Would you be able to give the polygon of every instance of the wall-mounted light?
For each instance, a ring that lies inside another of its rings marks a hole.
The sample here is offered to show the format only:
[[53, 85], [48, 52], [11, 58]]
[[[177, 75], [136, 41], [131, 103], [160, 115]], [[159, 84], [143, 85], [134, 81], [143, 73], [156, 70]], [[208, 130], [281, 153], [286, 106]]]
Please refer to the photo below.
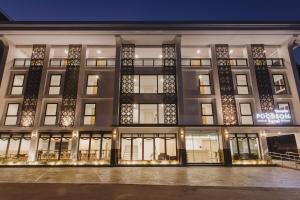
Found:
[[38, 131], [36, 130], [34, 131], [32, 131], [31, 136], [33, 137], [37, 137], [38, 135]]
[[227, 129], [224, 130], [224, 135], [227, 140], [229, 137], [229, 133]]
[[74, 138], [78, 138], [79, 136], [79, 131], [78, 130], [74, 130], [72, 133], [72, 135]]
[[184, 137], [184, 133], [185, 133], [183, 128], [180, 128], [180, 136], [183, 137]]
[[113, 139], [114, 138], [116, 138], [117, 134], [117, 129], [115, 127], [112, 132]]

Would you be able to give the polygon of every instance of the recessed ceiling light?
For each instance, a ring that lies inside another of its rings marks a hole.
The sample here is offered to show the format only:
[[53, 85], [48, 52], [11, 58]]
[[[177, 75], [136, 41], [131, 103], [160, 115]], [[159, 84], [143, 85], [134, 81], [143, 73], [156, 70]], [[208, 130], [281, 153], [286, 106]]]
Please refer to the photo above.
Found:
[[102, 53], [101, 50], [97, 50], [97, 54], [101, 54]]
[[66, 54], [68, 54], [68, 49], [65, 49], [64, 52]]
[[199, 48], [197, 51], [197, 54], [200, 54], [201, 52], [201, 50]]
[[139, 58], [139, 55], [137, 54], [135, 54], [135, 58]]
[[161, 55], [160, 53], [159, 58], [162, 58], [162, 54]]
[[233, 50], [230, 50], [229, 53], [232, 54], [233, 52]]

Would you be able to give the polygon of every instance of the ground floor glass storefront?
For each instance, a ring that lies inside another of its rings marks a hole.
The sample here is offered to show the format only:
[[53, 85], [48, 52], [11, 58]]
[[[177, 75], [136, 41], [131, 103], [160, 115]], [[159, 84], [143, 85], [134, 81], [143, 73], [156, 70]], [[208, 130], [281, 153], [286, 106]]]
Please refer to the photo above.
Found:
[[17, 134], [19, 133], [12, 133], [10, 134], [0, 134], [0, 161], [25, 161], [27, 160], [29, 151], [31, 136], [30, 134], [23, 133]]
[[111, 140], [112, 138], [110, 133], [105, 134], [103, 133], [80, 133], [78, 151], [78, 160], [87, 161], [98, 161], [96, 160], [110, 161], [111, 151]]
[[186, 142], [187, 162], [190, 163], [220, 163], [221, 159], [220, 158], [220, 146], [218, 133], [204, 133], [197, 131], [193, 132], [187, 132], [186, 135]]
[[230, 134], [229, 138], [230, 140], [230, 146], [232, 159], [233, 161], [244, 160], [260, 160], [261, 158], [260, 147], [260, 143], [258, 134], [247, 134], [238, 133], [234, 134]]
[[70, 133], [41, 133], [38, 141], [38, 145], [37, 160], [54, 160], [52, 161], [59, 160], [70, 160], [72, 141], [72, 134]]
[[177, 141], [176, 134], [162, 133], [152, 134], [144, 133], [146, 134], [128, 133], [121, 134], [120, 164], [176, 164], [178, 160], [177, 151]]

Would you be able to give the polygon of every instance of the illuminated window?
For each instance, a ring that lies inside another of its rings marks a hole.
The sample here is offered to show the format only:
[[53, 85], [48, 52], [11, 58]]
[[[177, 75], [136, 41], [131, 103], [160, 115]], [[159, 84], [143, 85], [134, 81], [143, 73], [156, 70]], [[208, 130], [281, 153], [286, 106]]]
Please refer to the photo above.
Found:
[[5, 121], [5, 125], [17, 125], [18, 114], [19, 108], [19, 104], [17, 103], [12, 103], [8, 104], [8, 105]]
[[47, 104], [46, 105], [46, 109], [45, 114], [44, 125], [54, 125], [56, 124], [57, 116], [57, 106], [59, 106], [55, 103], [49, 103]]
[[274, 87], [275, 94], [286, 94], [287, 92], [286, 84], [285, 83], [285, 79], [283, 74], [274, 74], [272, 75], [273, 79]]
[[249, 90], [248, 86], [247, 75], [243, 74], [239, 74], [241, 75], [236, 75], [237, 92], [237, 94], [249, 94]]
[[98, 91], [98, 84], [99, 76], [97, 75], [89, 75], [88, 74], [87, 79], [86, 94], [89, 95], [97, 95]]
[[25, 75], [14, 75], [12, 86], [10, 94], [13, 95], [21, 95], [23, 92], [24, 83], [24, 79]]
[[50, 77], [49, 92], [48, 91], [49, 95], [58, 95], [60, 94], [61, 82], [61, 76], [63, 75], [51, 75]]
[[202, 124], [210, 125], [214, 124], [213, 107], [214, 106], [210, 103], [202, 103], [201, 106], [201, 116]]
[[240, 106], [241, 120], [241, 124], [253, 124], [253, 119], [251, 105], [250, 103], [241, 103]]
[[210, 75], [208, 74], [203, 74], [199, 75], [199, 88], [200, 94], [211, 94], [211, 90]]
[[95, 124], [96, 112], [96, 104], [92, 104], [88, 103], [86, 105], [85, 103], [84, 118], [84, 125], [93, 125]]

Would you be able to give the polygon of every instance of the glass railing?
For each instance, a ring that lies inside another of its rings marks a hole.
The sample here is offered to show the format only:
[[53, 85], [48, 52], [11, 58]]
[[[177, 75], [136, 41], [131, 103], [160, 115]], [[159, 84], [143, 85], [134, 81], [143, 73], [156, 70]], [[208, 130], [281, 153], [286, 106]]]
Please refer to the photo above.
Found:
[[162, 67], [163, 65], [163, 59], [157, 58], [139, 58], [134, 60], [134, 66], [137, 67]]
[[234, 66], [239, 67], [246, 67], [248, 66], [248, 62], [246, 58], [221, 58], [217, 59], [217, 61], [219, 66], [224, 66], [226, 65], [236, 67]]
[[267, 65], [269, 67], [283, 67], [284, 65], [284, 59], [282, 58], [255, 58], [254, 60], [254, 64], [257, 66], [263, 65]]
[[49, 66], [52, 67], [63, 67], [67, 66], [68, 62], [68, 59], [66, 58], [52, 58], [51, 57]]
[[31, 62], [31, 59], [29, 58], [18, 58], [14, 59], [13, 67], [21, 67], [19, 68], [24, 67], [29, 67]]
[[196, 67], [209, 66], [207, 67], [211, 66], [211, 59], [209, 58], [182, 58], [181, 61], [181, 65], [185, 67]]
[[86, 61], [86, 67], [115, 67], [115, 58], [87, 58]]

